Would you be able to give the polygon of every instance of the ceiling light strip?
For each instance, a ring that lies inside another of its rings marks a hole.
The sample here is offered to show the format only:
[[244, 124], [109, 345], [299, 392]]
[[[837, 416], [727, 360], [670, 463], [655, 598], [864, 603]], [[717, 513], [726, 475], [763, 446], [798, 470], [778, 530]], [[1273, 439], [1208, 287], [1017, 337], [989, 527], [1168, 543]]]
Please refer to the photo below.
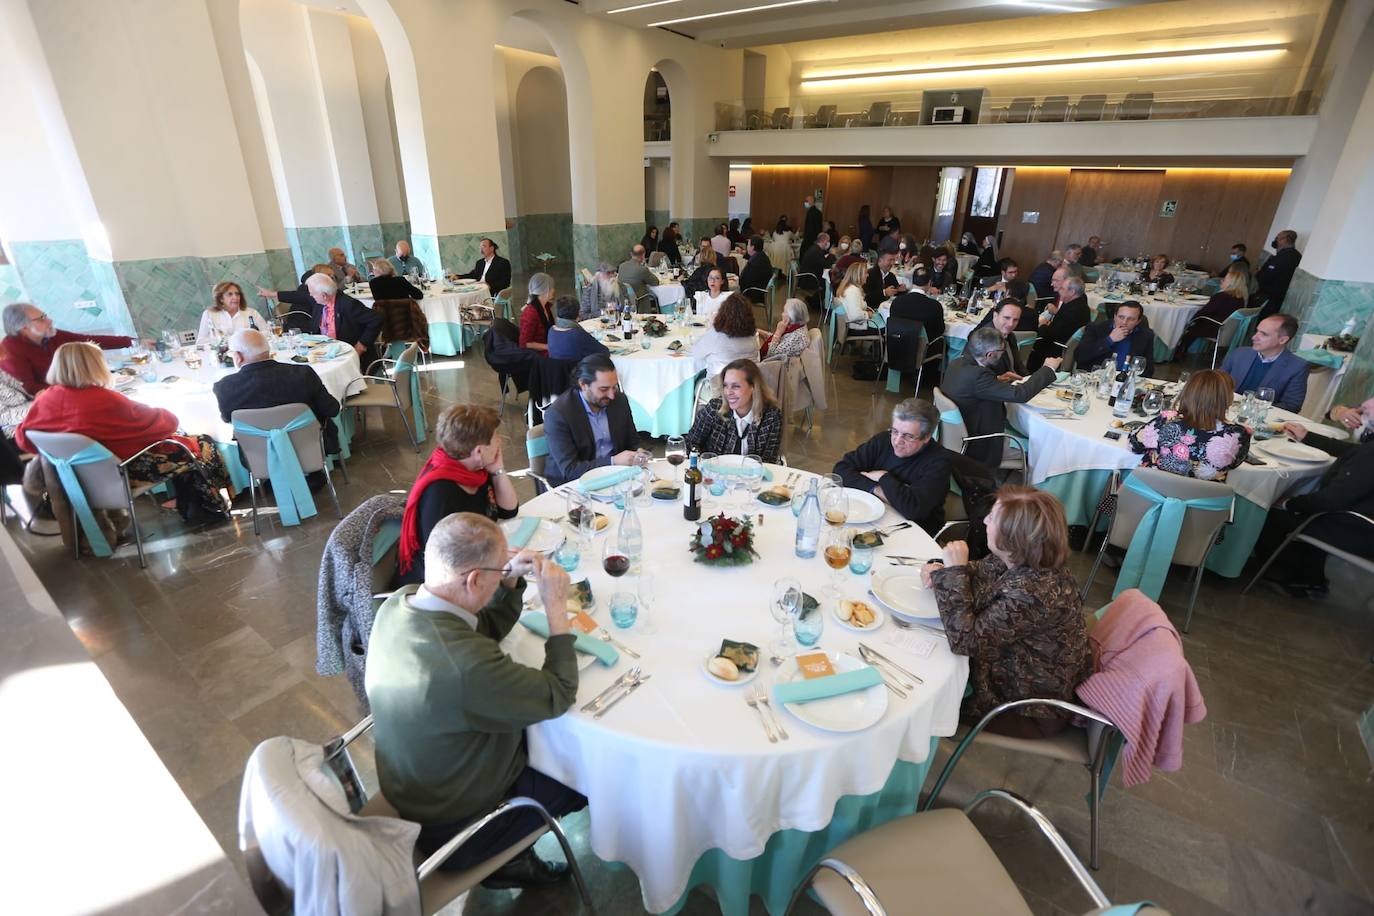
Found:
[[778, 2], [732, 10], [697, 15], [649, 23], [647, 27], [651, 28], [737, 15], [787, 7], [812, 4], [821, 2], [834, 3], [838, 0], [783, 0], [783, 2]]
[[1013, 61], [940, 66], [936, 67], [916, 67], [869, 71], [850, 71], [804, 76], [801, 81], [803, 85], [820, 82], [926, 76], [957, 72], [995, 71], [1048, 66], [1071, 66], [1111, 63], [1155, 61], [1202, 56], [1233, 55], [1284, 50], [1288, 48], [1287, 42], [1271, 42], [1266, 44], [1197, 48], [1149, 52], [1132, 52], [1081, 57], [1046, 58]]
[[681, 0], [652, 0], [652, 2], [645, 2], [613, 9], [607, 10], [607, 14], [610, 15], [655, 7], [681, 2]]

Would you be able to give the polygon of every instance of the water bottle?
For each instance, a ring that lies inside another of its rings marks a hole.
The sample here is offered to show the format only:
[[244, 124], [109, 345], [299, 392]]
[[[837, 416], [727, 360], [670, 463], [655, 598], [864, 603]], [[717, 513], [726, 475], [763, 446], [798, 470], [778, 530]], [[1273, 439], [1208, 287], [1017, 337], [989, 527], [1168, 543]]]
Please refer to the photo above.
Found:
[[1111, 394], [1112, 382], [1112, 373], [1110, 368], [1110, 364], [1104, 364], [1097, 370], [1098, 388], [1098, 399], [1107, 400]]
[[621, 551], [629, 560], [632, 569], [638, 569], [643, 550], [642, 528], [634, 508], [633, 499], [628, 498], [618, 526], [618, 541]]
[[1353, 336], [1357, 328], [1357, 317], [1352, 314], [1343, 326], [1341, 331], [1341, 335], [1346, 337]]
[[819, 501], [818, 479], [813, 478], [797, 519], [795, 542], [795, 553], [800, 558], [809, 559], [815, 557], [818, 550], [822, 519]]

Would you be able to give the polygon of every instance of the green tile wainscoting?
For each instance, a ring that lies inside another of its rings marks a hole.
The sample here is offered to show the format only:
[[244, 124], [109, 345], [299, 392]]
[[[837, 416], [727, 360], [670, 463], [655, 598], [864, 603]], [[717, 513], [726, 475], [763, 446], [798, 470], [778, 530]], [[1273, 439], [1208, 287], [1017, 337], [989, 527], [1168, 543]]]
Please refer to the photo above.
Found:
[[438, 276], [441, 271], [440, 249], [438, 235], [413, 233], [411, 239], [412, 252], [425, 266], [426, 271], [432, 276]]
[[670, 213], [666, 210], [646, 210], [646, 224], [643, 231], [641, 231], [641, 237], [649, 225], [656, 226], [661, 232], [666, 226], [670, 220]]
[[341, 247], [348, 251], [347, 227], [341, 226], [311, 227], [288, 227], [284, 229], [295, 264], [295, 272], [297, 277], [314, 264], [328, 261], [328, 249], [335, 247]]
[[129, 312], [139, 333], [149, 336], [164, 329], [193, 330], [198, 326], [201, 314], [211, 303], [213, 285], [225, 280], [238, 282], [252, 302], [257, 285], [266, 285], [273, 278], [266, 252], [251, 253], [200, 258], [184, 257], [115, 262], [113, 268]]
[[398, 241], [410, 241], [410, 225], [408, 221], [399, 222], [384, 222], [380, 224], [384, 252], [388, 257], [394, 254], [395, 246]]
[[1371, 331], [1374, 321], [1374, 283], [1322, 279], [1300, 268], [1294, 276], [1285, 300], [1283, 311], [1296, 317], [1300, 324], [1300, 333], [1331, 334], [1338, 333], [1352, 315], [1356, 320], [1356, 334], [1360, 340], [1336, 396], [1336, 403], [1343, 404], [1359, 403], [1374, 394], [1374, 335]]
[[508, 244], [508, 248], [499, 252], [511, 262], [513, 272], [522, 272], [526, 270], [528, 251], [525, 246], [519, 216], [507, 216], [505, 221]]
[[573, 261], [576, 266], [593, 266], [602, 259], [617, 264], [626, 259], [633, 246], [642, 238], [645, 228], [640, 222], [598, 225], [574, 223], [572, 227], [573, 251]]
[[[110, 264], [90, 258], [83, 239], [11, 241], [10, 250], [18, 280], [18, 291], [51, 316], [59, 328], [90, 333], [111, 332], [131, 332], [133, 325], [125, 301]], [[94, 301], [95, 307], [77, 309], [77, 301]]]
[[[544, 265], [536, 256], [546, 253], [554, 255], [558, 262], [566, 266], [573, 262], [573, 218], [570, 212], [523, 214], [514, 218], [514, 227], [509, 230], [513, 248], [511, 259], [516, 270], [537, 271]], [[515, 254], [517, 250], [519, 255], [518, 260]]]
[[16, 302], [26, 302], [30, 301], [29, 297], [19, 273], [17, 266], [7, 263], [0, 266], [0, 306], [6, 305]]
[[446, 235], [414, 234], [411, 240], [414, 253], [423, 263], [430, 274], [470, 271], [480, 256], [480, 241], [484, 238], [492, 238], [503, 252], [509, 249], [509, 241], [505, 228], [497, 231]]
[[297, 271], [293, 254], [290, 249], [267, 249], [266, 254], [269, 267], [270, 282], [268, 286], [275, 289], [294, 289], [299, 283], [299, 275], [304, 271]]
[[347, 226], [348, 244], [345, 249], [351, 262], [366, 274], [363, 262], [365, 252], [372, 253], [380, 252], [386, 255], [392, 253], [385, 250], [383, 230], [381, 224], [358, 224]]

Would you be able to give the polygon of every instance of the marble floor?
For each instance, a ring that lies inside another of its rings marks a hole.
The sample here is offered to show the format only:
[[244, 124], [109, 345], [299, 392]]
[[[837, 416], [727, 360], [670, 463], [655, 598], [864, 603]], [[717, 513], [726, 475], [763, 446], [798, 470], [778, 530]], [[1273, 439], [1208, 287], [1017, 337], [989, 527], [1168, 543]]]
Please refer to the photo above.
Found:
[[[1101, 886], [1114, 901], [1152, 900], [1178, 914], [1374, 913], [1374, 795], [1371, 763], [1356, 726], [1357, 716], [1374, 702], [1374, 625], [1370, 583], [1333, 563], [1330, 599], [1297, 603], [1260, 589], [1240, 598], [1240, 582], [1205, 576], [1186, 650], [1210, 709], [1206, 720], [1187, 729], [1185, 768], [1126, 791], [1116, 780], [1105, 798]], [[109, 560], [72, 561], [56, 539], [16, 535], [52, 596], [167, 766], [236, 864], [236, 810], [243, 764], [256, 742], [281, 733], [322, 743], [358, 719], [357, 701], [342, 677], [324, 679], [314, 674], [316, 585], [321, 551], [335, 521], [328, 511], [294, 529], [270, 522], [256, 538], [246, 510], [227, 524], [193, 531], [149, 503], [140, 509], [152, 545], [146, 572], [128, 548]], [[1078, 768], [977, 749], [963, 762], [944, 799], [953, 804], [988, 786], [1009, 786], [1039, 804], [1080, 852], [1087, 847], [1086, 777]], [[786, 451], [792, 464], [813, 470], [828, 469], [839, 455], [885, 424], [895, 396], [849, 378], [844, 360], [832, 394], [836, 399], [807, 435], [793, 429]], [[1039, 914], [1081, 913], [1089, 905], [1037, 834], [989, 809], [975, 818]], [[376, 492], [407, 489], [421, 464], [396, 421], [374, 422], [349, 464], [352, 481], [338, 486], [345, 512]], [[494, 376], [476, 352], [425, 375], [431, 419], [452, 402], [498, 403]], [[586, 813], [568, 821], [599, 912], [642, 913], [634, 874], [599, 862], [586, 847]], [[559, 914], [579, 909], [571, 888], [543, 893], [474, 891], [464, 913]], [[519, 411], [505, 411], [508, 467], [523, 465], [524, 423]], [[1164, 592], [1164, 604], [1180, 623], [1184, 577], [1176, 575]], [[689, 896], [684, 913], [718, 913], [713, 900], [700, 889]], [[1089, 606], [1105, 604], [1113, 578], [1099, 574]], [[375, 781], [365, 738], [357, 755], [366, 776]], [[1083, 577], [1090, 563], [1077, 553], [1072, 566]]]

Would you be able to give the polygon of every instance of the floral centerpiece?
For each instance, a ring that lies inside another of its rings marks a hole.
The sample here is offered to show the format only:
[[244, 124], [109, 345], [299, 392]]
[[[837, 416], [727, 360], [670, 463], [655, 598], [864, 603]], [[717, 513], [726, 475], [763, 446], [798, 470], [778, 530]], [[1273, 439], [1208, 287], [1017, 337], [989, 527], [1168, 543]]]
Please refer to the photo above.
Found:
[[692, 536], [689, 548], [694, 554], [696, 562], [721, 566], [737, 566], [749, 564], [758, 555], [753, 546], [753, 526], [747, 516], [742, 520], [727, 517], [723, 514], [701, 521]]
[[669, 328], [663, 321], [656, 317], [649, 317], [644, 320], [642, 327], [643, 332], [646, 336], [656, 338], [662, 337], [668, 334]]
[[1359, 338], [1352, 335], [1340, 334], [1336, 334], [1328, 338], [1325, 345], [1328, 350], [1336, 352], [1353, 352], [1359, 344]]

